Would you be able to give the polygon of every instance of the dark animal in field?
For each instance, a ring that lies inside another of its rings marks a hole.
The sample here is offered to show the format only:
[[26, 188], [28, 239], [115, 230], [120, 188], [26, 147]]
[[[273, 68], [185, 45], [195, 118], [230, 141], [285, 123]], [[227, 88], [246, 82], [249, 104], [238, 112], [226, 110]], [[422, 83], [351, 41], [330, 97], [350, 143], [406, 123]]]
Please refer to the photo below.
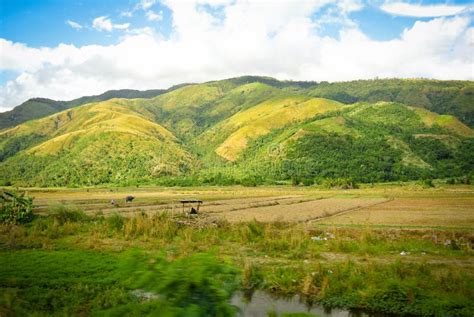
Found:
[[189, 214], [192, 215], [197, 215], [198, 214], [197, 210], [193, 207], [192, 207]]
[[125, 199], [127, 203], [130, 202], [131, 202], [136, 198], [133, 196], [127, 196]]

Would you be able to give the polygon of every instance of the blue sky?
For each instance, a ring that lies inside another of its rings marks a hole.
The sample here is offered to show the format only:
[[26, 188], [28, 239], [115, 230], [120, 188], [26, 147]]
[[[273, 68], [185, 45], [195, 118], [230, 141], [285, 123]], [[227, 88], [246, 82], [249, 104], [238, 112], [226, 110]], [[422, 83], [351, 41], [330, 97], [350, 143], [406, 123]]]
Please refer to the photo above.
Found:
[[[124, 13], [133, 11], [140, 1], [128, 0], [84, 0], [80, 1], [66, 0], [1, 0], [0, 5], [0, 37], [16, 42], [24, 43], [32, 47], [56, 46], [61, 43], [72, 44], [79, 46], [93, 44], [108, 45], [116, 43], [121, 36], [121, 32], [114, 32], [106, 34], [92, 28], [91, 24], [94, 18], [101, 16], [106, 16], [112, 19], [114, 23], [129, 23], [135, 28], [152, 27], [164, 35], [169, 35], [172, 31], [172, 13], [167, 6], [157, 1], [149, 8], [156, 13], [162, 12], [163, 19], [159, 21], [149, 21], [146, 16], [146, 11], [135, 10], [132, 16], [123, 16]], [[349, 13], [349, 17], [355, 20], [362, 31], [371, 38], [379, 40], [386, 40], [397, 38], [404, 29], [411, 26], [418, 20], [429, 20], [429, 18], [412, 17], [392, 15], [380, 9], [380, 2], [369, 2], [361, 10]], [[327, 23], [320, 34], [337, 37], [341, 27], [338, 23]], [[435, 4], [468, 5], [471, 1], [467, 0], [447, 1], [417, 1], [426, 5]], [[329, 4], [313, 15], [313, 19], [317, 19], [328, 12], [333, 6]], [[67, 24], [67, 20], [76, 22], [85, 28], [79, 31], [74, 29]], [[214, 7], [206, 5], [210, 10]]]
[[[78, 46], [94, 44], [109, 45], [118, 42], [121, 32], [104, 33], [91, 27], [93, 19], [100, 16], [106, 16], [113, 19], [114, 23], [130, 23], [135, 28], [141, 28], [147, 26], [153, 27], [162, 32], [169, 34], [171, 30], [171, 13], [167, 7], [157, 3], [153, 5], [153, 11], [163, 12], [163, 20], [158, 22], [147, 20], [145, 11], [135, 13], [130, 17], [121, 14], [132, 11], [137, 2], [128, 0], [103, 0], [99, 1], [93, 0], [76, 1], [66, 0], [1, 0], [0, 5], [0, 37], [16, 42], [25, 43], [32, 47], [52, 47], [64, 43]], [[78, 31], [67, 24], [68, 20], [73, 21], [84, 27]]]
[[[125, 88], [160, 88], [183, 82], [218, 79], [248, 73], [272, 76], [283, 79], [324, 80], [332, 81], [379, 77], [424, 77], [446, 79], [473, 79], [473, 65], [468, 53], [473, 47], [472, 1], [462, 0], [453, 1], [313, 0], [244, 1], [240, 0], [190, 0], [186, 1], [166, 0], [1, 0], [0, 8], [0, 111], [34, 96], [66, 99], [110, 89]], [[394, 49], [400, 49], [400, 54], [392, 56]], [[347, 58], [349, 52], [357, 56]], [[416, 48], [417, 41], [424, 47]], [[450, 65], [442, 66], [446, 60]]]

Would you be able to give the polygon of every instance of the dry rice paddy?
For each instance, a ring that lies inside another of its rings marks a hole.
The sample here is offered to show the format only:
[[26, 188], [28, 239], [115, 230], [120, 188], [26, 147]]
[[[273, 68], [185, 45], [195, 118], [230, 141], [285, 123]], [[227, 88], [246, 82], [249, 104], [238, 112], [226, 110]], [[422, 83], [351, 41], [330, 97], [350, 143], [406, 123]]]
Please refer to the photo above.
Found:
[[[307, 222], [326, 225], [379, 225], [402, 226], [431, 227], [435, 226], [446, 227], [474, 228], [474, 186], [449, 186], [430, 189], [424, 189], [411, 186], [384, 185], [353, 190], [324, 190], [312, 187], [260, 187], [254, 188], [232, 187], [165, 188], [155, 187], [151, 188], [89, 189], [30, 189], [31, 195], [35, 197], [38, 213], [43, 213], [56, 203], [80, 208], [89, 213], [101, 213], [106, 215], [116, 213], [127, 216], [140, 212], [151, 214], [165, 212], [180, 214], [183, 210], [180, 199], [200, 199], [204, 201], [200, 211], [203, 218], [211, 220], [224, 219], [230, 222], [250, 221], [255, 220], [265, 222], [282, 221]], [[124, 198], [127, 194], [137, 197], [132, 203], [125, 203]], [[117, 201], [117, 206], [111, 205], [111, 200]]]
[[433, 226], [456, 227], [474, 228], [474, 197], [450, 198], [441, 197], [437, 198], [397, 198], [386, 203], [367, 207], [348, 213], [343, 214], [323, 220], [322, 223], [331, 224], [355, 224], [417, 226]]

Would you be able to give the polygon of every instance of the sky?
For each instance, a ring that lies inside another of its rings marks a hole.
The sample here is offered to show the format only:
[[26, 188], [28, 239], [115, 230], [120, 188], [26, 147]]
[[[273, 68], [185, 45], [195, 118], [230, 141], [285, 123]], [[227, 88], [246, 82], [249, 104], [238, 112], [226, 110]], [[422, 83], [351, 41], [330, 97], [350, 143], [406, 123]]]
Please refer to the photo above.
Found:
[[379, 78], [418, 78], [474, 80], [474, 5], [472, 0], [425, 0], [409, 1], [385, 0], [122, 0], [0, 0], [0, 112], [6, 111], [33, 97], [44, 97], [59, 100], [68, 100], [87, 95], [99, 94], [108, 90], [125, 88], [145, 90], [170, 87], [175, 84], [215, 80], [245, 75], [264, 75], [286, 80], [337, 81]]

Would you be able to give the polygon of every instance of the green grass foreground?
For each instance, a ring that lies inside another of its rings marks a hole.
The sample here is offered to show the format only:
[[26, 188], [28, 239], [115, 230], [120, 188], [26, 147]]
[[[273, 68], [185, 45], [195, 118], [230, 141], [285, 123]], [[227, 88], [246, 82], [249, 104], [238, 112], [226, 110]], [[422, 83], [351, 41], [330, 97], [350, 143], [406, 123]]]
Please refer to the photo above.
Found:
[[[261, 223], [255, 222], [232, 224], [222, 221], [203, 225], [186, 218], [177, 218], [165, 214], [150, 216], [141, 213], [128, 219], [117, 215], [109, 217], [87, 215], [79, 210], [58, 207], [46, 216], [38, 217], [28, 225], [0, 225], [0, 316], [31, 315], [37, 316], [66, 315], [82, 315], [233, 316], [237, 310], [228, 302], [234, 291], [260, 289], [283, 295], [299, 294], [309, 302], [322, 304], [331, 307], [360, 308], [379, 313], [449, 316], [472, 316], [474, 312], [474, 284], [472, 264], [472, 233], [460, 230], [429, 229], [425, 230], [380, 229], [367, 227], [342, 228], [284, 223]], [[319, 241], [318, 237], [328, 237]]]

